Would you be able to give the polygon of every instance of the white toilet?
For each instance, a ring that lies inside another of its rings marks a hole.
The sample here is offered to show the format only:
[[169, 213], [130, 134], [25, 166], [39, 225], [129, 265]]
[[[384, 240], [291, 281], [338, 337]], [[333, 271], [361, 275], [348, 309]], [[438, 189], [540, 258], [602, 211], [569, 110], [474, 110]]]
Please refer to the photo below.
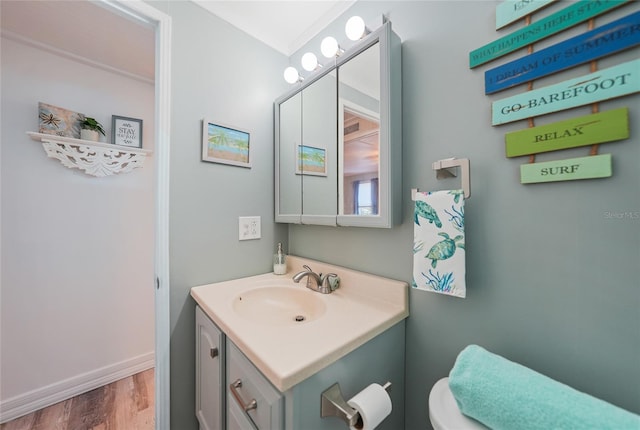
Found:
[[462, 414], [459, 409], [448, 384], [448, 378], [446, 377], [439, 380], [433, 387], [429, 395], [428, 405], [429, 409], [429, 417], [434, 430], [487, 430], [488, 428], [479, 422], [468, 417]]

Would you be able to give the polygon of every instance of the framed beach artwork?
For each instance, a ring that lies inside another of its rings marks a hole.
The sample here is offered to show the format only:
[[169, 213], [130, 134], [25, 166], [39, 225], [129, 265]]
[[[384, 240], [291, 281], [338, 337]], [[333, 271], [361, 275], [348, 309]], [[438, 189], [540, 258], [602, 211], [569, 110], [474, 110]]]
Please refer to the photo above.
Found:
[[250, 133], [226, 126], [220, 125], [203, 119], [202, 142], [202, 161], [225, 164], [247, 168], [251, 168], [250, 155]]
[[305, 145], [297, 145], [296, 155], [296, 174], [319, 176], [327, 176], [327, 158], [326, 149], [318, 147], [314, 147]]

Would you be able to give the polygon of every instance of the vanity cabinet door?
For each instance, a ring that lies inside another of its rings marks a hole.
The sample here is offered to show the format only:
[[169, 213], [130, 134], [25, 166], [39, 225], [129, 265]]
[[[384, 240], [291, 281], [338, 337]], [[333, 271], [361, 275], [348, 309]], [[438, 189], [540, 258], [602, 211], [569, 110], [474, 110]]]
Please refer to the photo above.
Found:
[[[284, 399], [281, 393], [271, 385], [268, 381], [232, 342], [227, 339], [227, 396], [229, 424], [229, 429], [237, 428], [244, 430], [248, 420], [257, 430], [282, 430], [284, 426]], [[240, 414], [240, 419], [235, 415]]]
[[197, 305], [196, 313], [196, 414], [201, 430], [215, 430], [224, 429], [225, 413], [224, 415], [225, 398], [224, 394], [225, 378], [224, 366], [225, 358], [225, 348], [224, 335], [218, 328]]

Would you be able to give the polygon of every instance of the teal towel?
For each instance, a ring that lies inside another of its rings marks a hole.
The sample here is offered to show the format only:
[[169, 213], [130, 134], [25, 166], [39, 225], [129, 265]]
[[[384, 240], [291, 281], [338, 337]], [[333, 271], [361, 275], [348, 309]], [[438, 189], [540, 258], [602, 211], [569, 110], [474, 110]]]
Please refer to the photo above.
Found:
[[458, 356], [449, 376], [449, 386], [462, 413], [479, 421], [494, 430], [547, 430], [551, 429], [582, 430], [640, 430], [640, 416], [583, 393], [521, 365], [494, 354], [476, 345], [468, 345]]

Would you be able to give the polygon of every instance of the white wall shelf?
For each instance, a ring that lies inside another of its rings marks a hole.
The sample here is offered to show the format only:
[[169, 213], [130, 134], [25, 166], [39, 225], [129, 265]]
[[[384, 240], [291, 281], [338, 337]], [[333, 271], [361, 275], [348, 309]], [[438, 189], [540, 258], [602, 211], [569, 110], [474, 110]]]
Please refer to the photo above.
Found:
[[121, 173], [126, 173], [143, 166], [146, 156], [152, 153], [151, 150], [71, 138], [33, 132], [26, 132], [32, 139], [41, 142], [48, 157], [57, 159], [65, 166], [71, 169], [77, 168], [92, 176], [103, 177]]

